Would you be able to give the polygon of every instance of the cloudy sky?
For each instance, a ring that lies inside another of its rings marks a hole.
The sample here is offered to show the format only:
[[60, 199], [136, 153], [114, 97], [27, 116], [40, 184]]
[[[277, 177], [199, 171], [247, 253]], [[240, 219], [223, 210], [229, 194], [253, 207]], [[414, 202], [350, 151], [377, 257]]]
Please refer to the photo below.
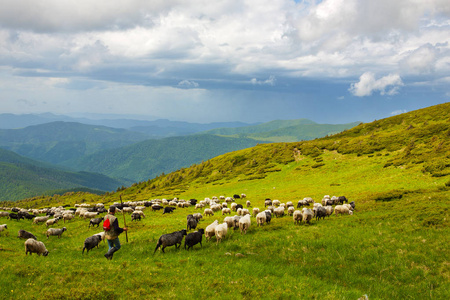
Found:
[[0, 113], [30, 113], [51, 112], [59, 114], [87, 113], [130, 114], [203, 123], [217, 121], [262, 122], [277, 119], [307, 118], [322, 123], [368, 122], [400, 113], [450, 101], [450, 2], [446, 0], [334, 0], [312, 1], [277, 0], [125, 0], [1, 0], [0, 21]]

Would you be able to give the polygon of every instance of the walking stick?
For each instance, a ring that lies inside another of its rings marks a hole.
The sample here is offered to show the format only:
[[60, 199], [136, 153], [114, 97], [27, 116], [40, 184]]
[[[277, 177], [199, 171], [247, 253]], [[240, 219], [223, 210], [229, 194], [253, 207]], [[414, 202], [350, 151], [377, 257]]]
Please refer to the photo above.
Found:
[[[125, 214], [123, 212], [123, 204], [121, 195], [119, 195], [121, 203], [122, 208], [122, 212], [124, 220], [124, 227], [128, 227], [126, 225]], [[126, 235], [126, 240], [128, 244], [128, 238], [127, 231], [125, 231]]]

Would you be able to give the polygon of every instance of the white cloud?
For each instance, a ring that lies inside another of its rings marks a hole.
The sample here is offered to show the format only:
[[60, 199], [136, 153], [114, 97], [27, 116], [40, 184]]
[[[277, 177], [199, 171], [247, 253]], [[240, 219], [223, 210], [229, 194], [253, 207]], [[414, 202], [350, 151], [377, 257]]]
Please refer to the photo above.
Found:
[[390, 115], [393, 115], [391, 116], [402, 114], [407, 112], [407, 110], [403, 109], [399, 109], [401, 110], [396, 110], [390, 113]]
[[199, 86], [199, 84], [197, 82], [188, 80], [183, 80], [178, 83], [178, 87], [185, 88], [198, 88]]
[[359, 82], [351, 84], [349, 91], [355, 96], [362, 97], [371, 95], [375, 92], [380, 92], [381, 95], [393, 95], [397, 94], [400, 87], [404, 85], [401, 78], [398, 74], [390, 74], [386, 76], [376, 79], [374, 74], [370, 72], [366, 72], [360, 76]]
[[267, 79], [262, 81], [261, 81], [254, 78], [251, 79], [251, 83], [254, 85], [267, 85], [274, 86], [276, 83], [276, 77], [272, 75]]

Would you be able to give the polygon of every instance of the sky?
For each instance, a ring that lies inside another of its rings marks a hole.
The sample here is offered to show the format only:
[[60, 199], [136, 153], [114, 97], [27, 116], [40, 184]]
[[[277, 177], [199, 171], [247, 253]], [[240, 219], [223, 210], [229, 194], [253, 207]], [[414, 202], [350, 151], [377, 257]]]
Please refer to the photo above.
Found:
[[450, 0], [379, 0], [375, 1], [339, 0], [307, 1], [281, 0], [151, 0], [64, 0], [0, 0], [0, 113], [30, 113], [81, 114], [90, 113], [139, 115], [145, 118], [204, 123], [234, 121], [253, 123], [273, 120], [307, 118], [317, 122], [337, 124], [358, 121], [367, 122], [450, 101]]

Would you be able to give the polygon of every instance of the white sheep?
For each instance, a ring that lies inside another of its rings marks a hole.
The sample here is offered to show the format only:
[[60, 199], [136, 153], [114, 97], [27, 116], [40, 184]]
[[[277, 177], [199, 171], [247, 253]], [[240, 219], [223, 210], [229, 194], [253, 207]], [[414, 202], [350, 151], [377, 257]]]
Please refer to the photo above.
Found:
[[341, 204], [346, 207], [351, 211], [353, 211], [354, 210], [352, 206], [350, 204], [344, 203], [346, 204]]
[[5, 229], [7, 229], [7, 224], [3, 224], [1, 225], [0, 226], [0, 232], [1, 232]]
[[251, 202], [248, 200], [247, 199], [246, 204], [246, 205], [248, 209], [251, 205]]
[[254, 217], [258, 216], [257, 215], [260, 211], [261, 210], [257, 207], [254, 207], [252, 210], [252, 216]]
[[250, 214], [248, 214], [241, 218], [240, 217], [239, 223], [239, 227], [241, 234], [246, 234], [246, 233], [249, 228], [251, 224]]
[[302, 217], [304, 222], [309, 224], [313, 217], [313, 215], [314, 215], [312, 210], [308, 208], [303, 208], [302, 211], [302, 215], [303, 215]]
[[288, 215], [292, 216], [295, 210], [294, 206], [289, 206], [288, 209]]
[[215, 228], [218, 224], [218, 220], [215, 220], [215, 221], [206, 227], [205, 232], [205, 238], [208, 242], [215, 234]]
[[37, 224], [45, 222], [49, 219], [49, 216], [44, 216], [40, 217], [35, 217], [33, 221], [34, 224]]
[[331, 206], [325, 206], [327, 216], [329, 217], [334, 212], [334, 208]]
[[43, 242], [38, 241], [31, 238], [29, 239], [27, 239], [24, 244], [25, 246], [26, 256], [29, 252], [31, 256], [32, 254], [33, 253], [37, 253], [40, 257], [41, 253], [43, 256], [47, 256], [49, 252], [48, 251], [45, 246]]
[[257, 227], [258, 226], [262, 226], [266, 221], [266, 213], [264, 212], [259, 212], [256, 216]]
[[295, 210], [293, 214], [293, 218], [294, 224], [299, 225], [302, 220], [303, 216], [301, 211], [299, 210]]
[[214, 215], [213, 211], [209, 208], [205, 208], [207, 209], [204, 209], [204, 215], [207, 216], [209, 215], [212, 216]]
[[348, 215], [350, 210], [349, 209], [349, 208], [343, 205], [337, 205], [335, 208], [335, 215], [337, 216], [339, 214], [346, 214]]
[[231, 208], [233, 211], [237, 211], [236, 210], [237, 203], [233, 202], [232, 204], [231, 202]]
[[4, 211], [0, 211], [0, 217], [8, 217], [9, 215], [9, 213]]
[[221, 205], [217, 204], [213, 205], [209, 208], [214, 212], [217, 212], [221, 210], [222, 209]]
[[273, 200], [272, 202], [272, 206], [280, 206], [281, 202], [278, 200]]
[[103, 232], [100, 232], [96, 234], [94, 234], [100, 236], [102, 241], [105, 241], [105, 231], [101, 231]]
[[228, 216], [224, 218], [224, 222], [227, 224], [228, 228], [230, 228], [234, 227], [234, 218], [230, 216]]
[[284, 216], [284, 208], [282, 207], [276, 207], [278, 208], [274, 209], [274, 213], [277, 218], [280, 217]]
[[251, 213], [249, 211], [247, 208], [243, 208], [241, 211], [241, 215], [244, 216]]
[[218, 225], [215, 227], [215, 235], [217, 240], [217, 244], [223, 239], [224, 239], [227, 233], [228, 226], [227, 223], [223, 223]]
[[57, 224], [57, 223], [59, 219], [58, 218], [54, 218], [52, 219], [48, 219], [46, 222], [46, 226], [49, 227], [49, 226]]
[[194, 213], [193, 216], [197, 221], [198, 222], [203, 218], [202, 214], [198, 213]]
[[222, 215], [229, 214], [231, 214], [231, 212], [230, 208], [223, 208], [222, 211]]
[[67, 230], [67, 228], [65, 227], [61, 228], [49, 228], [46, 233], [47, 238], [49, 238], [49, 236], [58, 236], [58, 238], [60, 238], [63, 232]]

